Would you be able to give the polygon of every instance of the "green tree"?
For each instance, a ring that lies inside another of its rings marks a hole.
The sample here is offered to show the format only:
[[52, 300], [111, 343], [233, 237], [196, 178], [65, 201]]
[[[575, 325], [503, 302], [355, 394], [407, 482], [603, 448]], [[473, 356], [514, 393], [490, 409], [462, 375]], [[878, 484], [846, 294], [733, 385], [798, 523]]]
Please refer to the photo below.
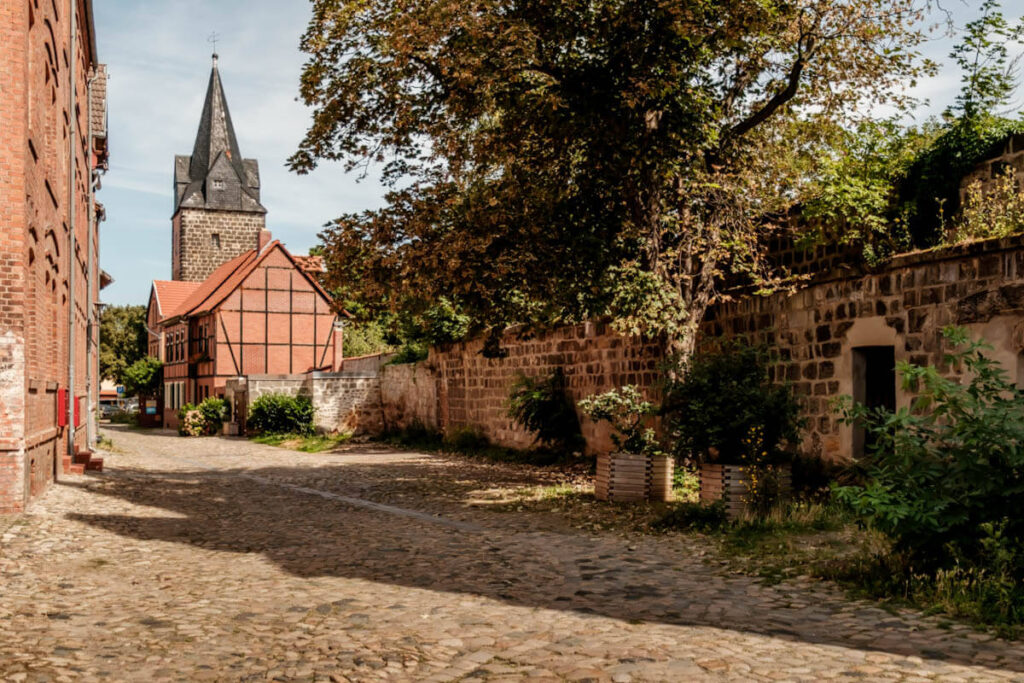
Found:
[[120, 384], [124, 384], [124, 372], [129, 366], [148, 355], [148, 336], [145, 325], [146, 321], [146, 307], [142, 306], [122, 305], [124, 306], [108, 306], [103, 309], [100, 321], [100, 373], [103, 378], [112, 380]]
[[392, 188], [384, 209], [340, 217], [323, 235], [333, 286], [372, 305], [417, 302], [425, 309], [444, 296], [471, 319], [471, 331], [517, 322], [550, 324], [610, 313], [624, 333], [662, 333], [670, 349], [687, 355], [705, 310], [738, 275], [768, 289], [780, 281], [764, 262], [763, 246], [789, 208], [803, 199], [821, 140], [859, 117], [869, 103], [902, 101], [896, 91], [926, 67], [916, 57], [924, 0], [533, 0], [529, 2], [444, 0], [314, 0], [313, 16], [301, 46], [310, 55], [301, 79], [301, 97], [314, 108], [312, 125], [289, 165], [306, 173], [322, 159], [342, 159], [361, 171], [378, 162]]
[[163, 376], [163, 363], [155, 357], [146, 356], [138, 360], [123, 371], [122, 376], [122, 381], [125, 387], [125, 391], [127, 396], [144, 395], [152, 396], [159, 392]]
[[957, 44], [950, 55], [960, 67], [962, 88], [953, 106], [947, 111], [947, 115], [968, 118], [990, 113], [1006, 103], [1017, 87], [1019, 57], [1011, 59], [1008, 45], [1024, 43], [1024, 19], [1009, 21], [1004, 17], [999, 0], [984, 0], [981, 6], [981, 16], [965, 25], [962, 42]]

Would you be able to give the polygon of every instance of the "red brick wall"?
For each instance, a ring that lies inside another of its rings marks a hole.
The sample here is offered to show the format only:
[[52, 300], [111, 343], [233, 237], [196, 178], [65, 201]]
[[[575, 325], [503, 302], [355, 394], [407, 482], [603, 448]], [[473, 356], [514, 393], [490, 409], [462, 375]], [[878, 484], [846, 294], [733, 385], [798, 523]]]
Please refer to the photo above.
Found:
[[[96, 360], [87, 358], [87, 302], [96, 299], [97, 290], [86, 292], [89, 246], [89, 155], [87, 145], [87, 75], [94, 64], [84, 3], [74, 0], [80, 28], [75, 55], [70, 50], [70, 1], [51, 3], [26, 0], [0, 4], [0, 217], [0, 375], [0, 513], [17, 511], [55, 479], [60, 457], [67, 451], [67, 429], [57, 428], [56, 389], [68, 385], [68, 324], [72, 276], [74, 272], [76, 376], [73, 396], [86, 395], [86, 368]], [[72, 116], [78, 125], [75, 160], [77, 175], [74, 193], [76, 250], [70, 250], [69, 171], [69, 138]], [[69, 113], [71, 59], [75, 62], [77, 108]], [[79, 445], [86, 443], [85, 424], [75, 437]], [[99, 245], [93, 233], [94, 255]]]

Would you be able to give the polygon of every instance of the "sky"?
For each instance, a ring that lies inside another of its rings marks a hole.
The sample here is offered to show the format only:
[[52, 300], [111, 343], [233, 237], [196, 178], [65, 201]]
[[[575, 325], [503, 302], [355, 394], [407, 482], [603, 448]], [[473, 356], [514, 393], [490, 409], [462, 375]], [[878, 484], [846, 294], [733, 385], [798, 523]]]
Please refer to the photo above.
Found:
[[[307, 253], [324, 224], [343, 213], [375, 208], [383, 203], [384, 190], [373, 176], [361, 179], [355, 174], [346, 174], [339, 163], [325, 163], [310, 175], [300, 176], [285, 169], [286, 159], [296, 150], [310, 121], [310, 111], [296, 99], [304, 55], [297, 48], [311, 13], [309, 0], [176, 0], [172, 2], [141, 2], [137, 0], [94, 0], [99, 59], [108, 65], [110, 77], [108, 95], [110, 167], [97, 198], [106, 207], [107, 219], [101, 226], [101, 264], [115, 282], [101, 293], [105, 304], [146, 304], [152, 279], [170, 279], [173, 156], [191, 153], [209, 78], [213, 46], [208, 40], [212, 31], [218, 33], [219, 68], [242, 155], [260, 161], [262, 203], [268, 209], [267, 226], [294, 254]], [[959, 90], [959, 74], [946, 58], [955, 39], [939, 34], [922, 49], [927, 56], [944, 63], [939, 76], [921, 83], [912, 92], [930, 103], [918, 113], [919, 119], [943, 111]], [[946, 5], [960, 26], [976, 15], [980, 0], [954, 0]], [[1010, 18], [1019, 0], [1005, 0], [1003, 6]], [[1014, 109], [1024, 109], [1024, 100], [1018, 96]]]

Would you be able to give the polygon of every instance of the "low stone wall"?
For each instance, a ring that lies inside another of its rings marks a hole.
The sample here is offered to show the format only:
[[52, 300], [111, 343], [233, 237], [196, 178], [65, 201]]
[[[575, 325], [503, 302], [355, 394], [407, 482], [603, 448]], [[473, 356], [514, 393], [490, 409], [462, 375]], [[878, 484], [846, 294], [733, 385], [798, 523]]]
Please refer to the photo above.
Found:
[[292, 375], [250, 375], [245, 380], [245, 400], [248, 407], [261, 396], [269, 394], [302, 395], [310, 399], [315, 409], [314, 426], [322, 432], [380, 433], [383, 429], [383, 423], [380, 396], [380, 379], [377, 374], [352, 372], [331, 373], [315, 372], [310, 374]]
[[380, 385], [384, 427], [389, 431], [408, 429], [412, 427], [423, 427], [430, 430], [440, 430], [438, 403], [439, 397], [438, 386], [439, 378], [433, 367], [427, 362], [383, 366], [380, 373]]
[[348, 358], [343, 359], [341, 370], [345, 372], [378, 373], [395, 355], [394, 352], [377, 354]]
[[347, 432], [357, 434], [369, 433], [377, 434], [383, 431], [384, 425], [381, 403], [381, 379], [376, 373], [326, 373], [314, 372], [310, 381], [313, 403], [316, 409], [315, 424], [319, 430], [329, 432]]

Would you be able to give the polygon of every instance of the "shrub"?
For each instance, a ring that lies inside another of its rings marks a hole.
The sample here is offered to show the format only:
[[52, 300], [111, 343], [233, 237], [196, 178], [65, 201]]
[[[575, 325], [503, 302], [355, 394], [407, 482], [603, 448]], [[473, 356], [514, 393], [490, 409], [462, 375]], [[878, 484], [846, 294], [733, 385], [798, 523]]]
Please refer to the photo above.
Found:
[[657, 413], [658, 407], [645, 400], [636, 386], [628, 385], [605, 393], [591, 396], [582, 400], [578, 404], [583, 412], [593, 420], [609, 422], [613, 428], [612, 440], [618, 450], [624, 452], [638, 454], [661, 455], [661, 449], [653, 430], [646, 426], [648, 419]]
[[517, 424], [536, 435], [536, 442], [562, 452], [583, 451], [584, 443], [576, 410], [567, 392], [564, 371], [559, 367], [552, 374], [536, 378], [520, 375], [512, 386], [508, 401], [508, 414]]
[[1024, 393], [1017, 390], [1001, 367], [982, 352], [989, 347], [982, 342], [970, 341], [963, 328], [946, 328], [944, 338], [956, 350], [946, 355], [943, 363], [962, 370], [963, 382], [944, 376], [940, 368], [898, 363], [904, 389], [918, 394], [912, 406], [893, 413], [882, 408], [871, 410], [845, 397], [841, 405], [845, 420], [863, 425], [874, 438], [869, 455], [862, 460], [865, 482], [836, 488], [836, 495], [860, 517], [893, 539], [897, 551], [906, 554], [917, 570], [978, 570], [994, 581], [1024, 580], [1024, 472]]
[[215, 434], [220, 432], [227, 414], [227, 404], [225, 400], [217, 397], [208, 397], [197, 407], [204, 419], [206, 433]]
[[197, 406], [190, 403], [186, 403], [179, 408], [178, 415], [178, 434], [184, 436], [200, 436], [204, 434], [206, 429], [206, 423], [202, 413]]
[[699, 354], [693, 357], [680, 380], [669, 384], [662, 412], [674, 443], [673, 450], [678, 460], [708, 461], [733, 465], [764, 465], [788, 460], [787, 446], [798, 441], [801, 426], [800, 405], [788, 385], [772, 384], [768, 375], [768, 356], [764, 350], [736, 343], [728, 345], [719, 352]]
[[250, 405], [247, 426], [255, 432], [263, 434], [289, 434], [308, 435], [313, 433], [314, 408], [309, 398], [304, 396], [290, 396], [285, 394], [276, 393], [260, 396]]

